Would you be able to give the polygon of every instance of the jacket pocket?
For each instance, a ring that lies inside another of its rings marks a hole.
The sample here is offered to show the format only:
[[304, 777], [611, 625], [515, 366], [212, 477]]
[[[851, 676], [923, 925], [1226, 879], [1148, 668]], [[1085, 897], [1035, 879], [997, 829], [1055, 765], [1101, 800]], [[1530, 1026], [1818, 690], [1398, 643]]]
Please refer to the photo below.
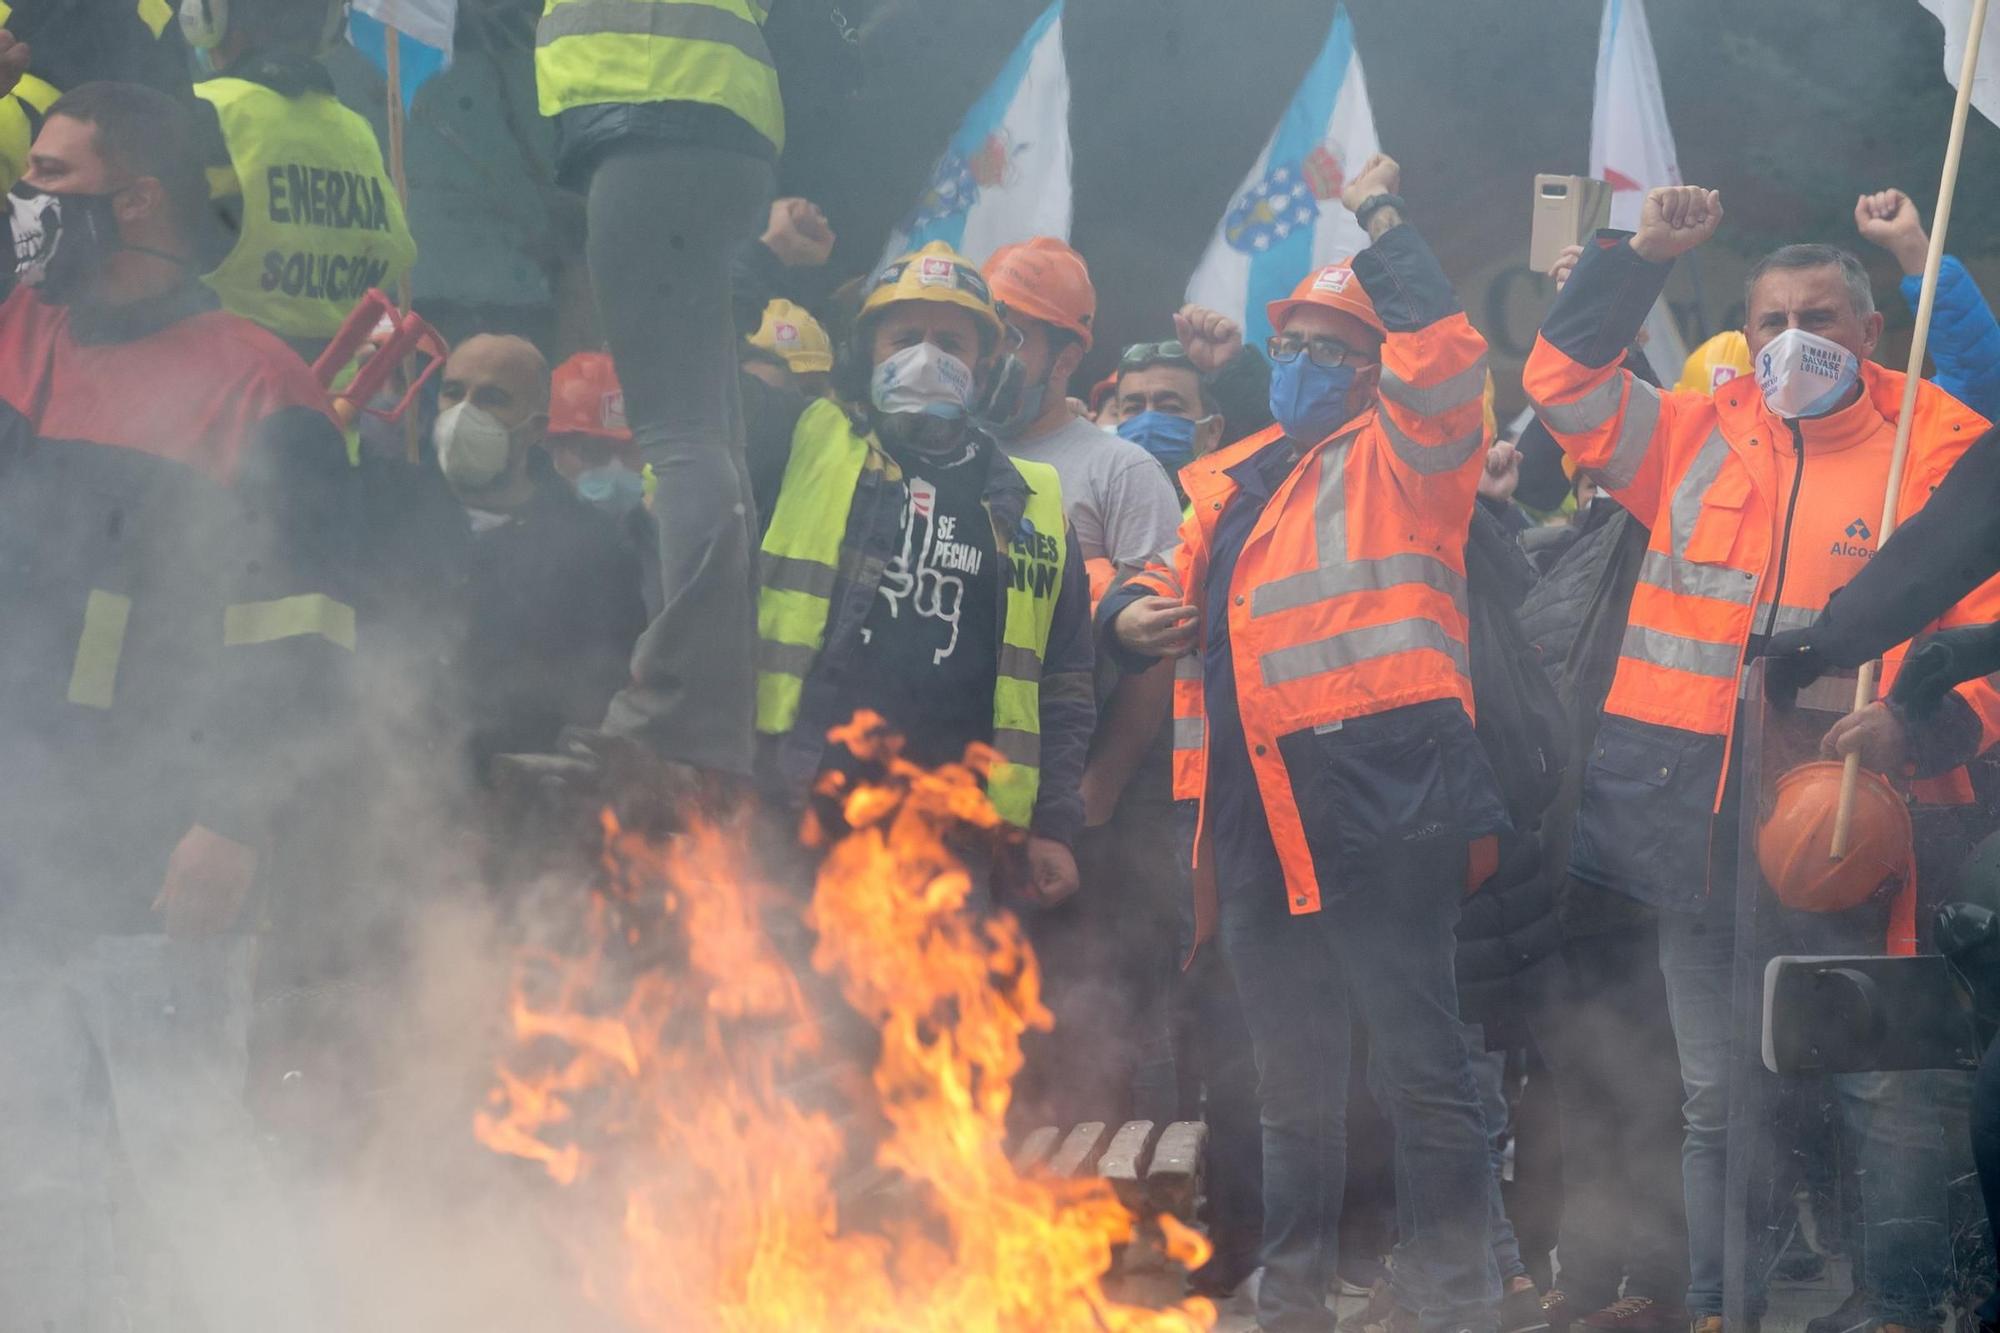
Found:
[[1708, 859], [1714, 796], [1722, 762], [1723, 738], [1698, 735], [1608, 714], [1603, 718], [1586, 767], [1570, 863], [1578, 878], [1658, 907], [1684, 911], [1698, 907], [1708, 892]]
[[1752, 482], [1746, 470], [1732, 458], [1724, 463], [1723, 469], [1704, 494], [1695, 525], [1686, 542], [1683, 554], [1690, 561], [1702, 564], [1728, 564], [1744, 534], [1746, 515], [1753, 491]]
[[[1459, 704], [1447, 700], [1413, 706], [1376, 717], [1355, 719], [1333, 730], [1308, 729], [1280, 738], [1279, 743], [1323, 897], [1358, 887], [1364, 876], [1415, 859], [1443, 853], [1462, 865], [1465, 842], [1491, 826], [1472, 831], [1467, 816], [1486, 824], [1481, 811], [1466, 809], [1459, 795], [1463, 780], [1449, 770], [1469, 757], [1484, 765], [1484, 757]], [[1464, 745], [1455, 744], [1449, 721], [1455, 717], [1464, 733]]]

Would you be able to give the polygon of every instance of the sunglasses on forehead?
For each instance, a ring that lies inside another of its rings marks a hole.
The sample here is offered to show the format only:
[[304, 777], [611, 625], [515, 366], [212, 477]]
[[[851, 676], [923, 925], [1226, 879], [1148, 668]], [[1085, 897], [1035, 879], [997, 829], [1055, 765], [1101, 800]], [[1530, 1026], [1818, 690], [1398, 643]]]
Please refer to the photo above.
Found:
[[1121, 370], [1137, 369], [1156, 364], [1169, 363], [1192, 366], [1184, 345], [1179, 340], [1167, 340], [1158, 342], [1139, 343], [1128, 346], [1121, 356], [1119, 364]]

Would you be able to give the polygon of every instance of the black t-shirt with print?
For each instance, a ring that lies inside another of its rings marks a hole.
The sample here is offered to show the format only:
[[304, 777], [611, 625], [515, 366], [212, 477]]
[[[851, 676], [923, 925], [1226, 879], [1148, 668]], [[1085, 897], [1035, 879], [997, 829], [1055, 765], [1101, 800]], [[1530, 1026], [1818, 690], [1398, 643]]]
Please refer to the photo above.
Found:
[[906, 740], [905, 755], [926, 766], [958, 760], [970, 741], [990, 742], [1003, 564], [997, 553], [991, 519], [981, 501], [991, 463], [990, 446], [981, 440], [943, 459], [901, 449], [893, 452], [906, 477], [901, 540], [886, 569], [863, 629], [864, 642], [855, 664], [854, 702], [881, 714]]

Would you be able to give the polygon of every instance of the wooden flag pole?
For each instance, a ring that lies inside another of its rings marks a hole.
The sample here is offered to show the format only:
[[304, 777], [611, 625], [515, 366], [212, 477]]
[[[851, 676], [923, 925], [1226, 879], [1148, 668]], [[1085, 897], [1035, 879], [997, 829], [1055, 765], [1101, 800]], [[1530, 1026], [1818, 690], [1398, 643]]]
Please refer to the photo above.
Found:
[[[1988, 4], [1988, 0], [1973, 0], [1935, 213], [1924, 270], [1877, 542], [1886, 542], [1895, 530], [1917, 395], [1926, 352], [1940, 266], [1943, 255]], [[1847, 854], [1859, 769], [1859, 754], [1849, 754], [1845, 760], [1831, 851], [1836, 860]], [[1853, 706], [1857, 712], [1872, 702], [1879, 663], [1872, 660], [1861, 667]]]
[[[400, 73], [400, 32], [393, 24], [384, 23], [384, 60], [387, 83], [386, 113], [388, 167], [399, 202], [407, 216], [408, 192], [405, 171], [404, 136], [404, 119]], [[407, 462], [418, 464], [420, 453], [416, 414], [405, 413], [403, 421]], [[400, 314], [407, 315], [411, 308], [412, 298], [410, 272], [406, 269], [398, 278], [397, 305]], [[414, 357], [405, 360], [403, 372], [406, 377], [414, 370]]]

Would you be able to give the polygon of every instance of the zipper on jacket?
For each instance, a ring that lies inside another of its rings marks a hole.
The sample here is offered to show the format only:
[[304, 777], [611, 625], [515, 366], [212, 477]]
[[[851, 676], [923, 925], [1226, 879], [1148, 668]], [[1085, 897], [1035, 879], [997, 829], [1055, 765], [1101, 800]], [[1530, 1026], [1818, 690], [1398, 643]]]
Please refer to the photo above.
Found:
[[1788, 561], [1790, 540], [1802, 486], [1804, 462], [1802, 429], [1795, 419], [1787, 422], [1794, 447], [1795, 458], [1794, 475], [1781, 534], [1776, 579], [1763, 633], [1764, 639], [1768, 642], [1775, 630], [1775, 622], [1781, 606]]

